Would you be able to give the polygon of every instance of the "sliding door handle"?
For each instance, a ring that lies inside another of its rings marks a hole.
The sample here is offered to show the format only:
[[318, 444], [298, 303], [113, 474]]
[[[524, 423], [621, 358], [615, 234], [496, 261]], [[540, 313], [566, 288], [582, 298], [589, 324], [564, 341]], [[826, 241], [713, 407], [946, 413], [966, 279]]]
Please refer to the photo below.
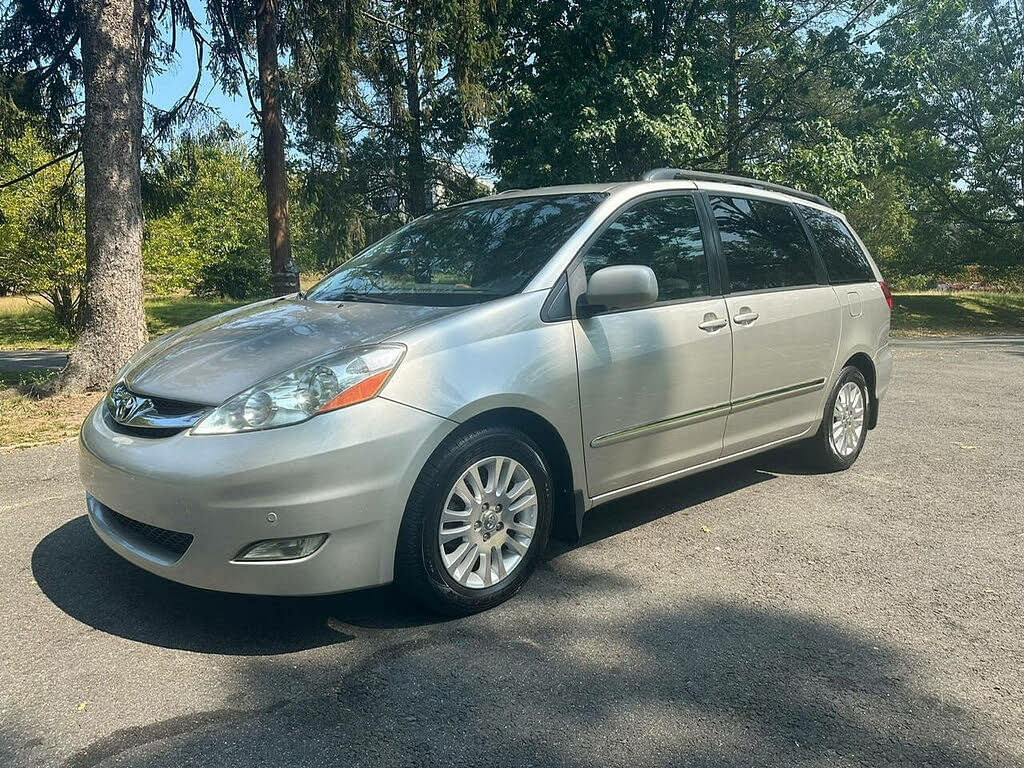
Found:
[[703, 322], [698, 323], [698, 328], [707, 332], [714, 332], [726, 326], [728, 323], [727, 319], [718, 317], [712, 313], [709, 313], [705, 315]]
[[733, 321], [738, 324], [743, 325], [748, 325], [759, 319], [759, 314], [750, 310], [748, 307], [742, 307], [739, 313], [733, 316]]

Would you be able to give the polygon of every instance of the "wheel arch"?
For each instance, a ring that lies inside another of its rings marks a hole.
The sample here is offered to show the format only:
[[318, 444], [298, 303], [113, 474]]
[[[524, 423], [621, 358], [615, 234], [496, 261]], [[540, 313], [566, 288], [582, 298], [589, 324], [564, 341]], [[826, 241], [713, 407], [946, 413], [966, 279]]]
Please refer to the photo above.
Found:
[[553, 487], [553, 523], [552, 536], [573, 541], [578, 538], [584, 511], [583, 491], [579, 488], [582, 478], [575, 478], [572, 462], [566, 445], [560, 433], [550, 421], [533, 411], [522, 407], [506, 406], [493, 408], [479, 413], [464, 421], [445, 438], [441, 445], [458, 436], [483, 427], [494, 426], [514, 427], [523, 431], [536, 442], [542, 451], [551, 471]]
[[869, 400], [869, 407], [868, 429], [874, 429], [877, 424], [879, 405], [876, 389], [877, 379], [874, 362], [865, 352], [857, 352], [848, 358], [841, 368], [852, 366], [858, 369], [863, 375], [868, 386]]

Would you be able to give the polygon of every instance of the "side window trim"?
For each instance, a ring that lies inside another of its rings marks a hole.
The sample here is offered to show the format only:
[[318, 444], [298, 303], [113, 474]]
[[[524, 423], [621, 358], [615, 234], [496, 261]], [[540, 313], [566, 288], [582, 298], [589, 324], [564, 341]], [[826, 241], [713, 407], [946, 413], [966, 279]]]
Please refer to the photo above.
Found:
[[702, 227], [706, 227], [705, 249], [708, 254], [712, 289], [715, 295], [724, 296], [729, 294], [729, 281], [728, 270], [724, 255], [717, 223], [713, 214], [709, 193], [702, 189], [697, 192], [697, 200]]
[[[705, 190], [700, 190], [706, 210], [706, 214], [710, 220], [713, 234], [717, 259], [721, 273], [720, 291], [722, 296], [736, 296], [812, 288], [829, 285], [825, 271], [814, 240], [796, 205], [790, 201], [770, 199], [740, 194], [726, 193], [720, 194], [727, 197], [782, 205], [791, 208], [810, 246], [815, 273], [815, 277], [819, 282], [769, 288], [762, 288], [738, 291], [733, 291], [730, 280], [720, 232], [714, 216], [709, 194]], [[823, 275], [825, 280], [822, 284]]]
[[[709, 279], [709, 294], [691, 297], [658, 301], [644, 307], [601, 311], [588, 317], [639, 311], [657, 307], [688, 303], [723, 297], [722, 284], [717, 278], [716, 264], [711, 243], [712, 232], [708, 230], [707, 214], [702, 209], [701, 198], [702, 190], [665, 190], [641, 194], [626, 201], [608, 215], [580, 248], [566, 268], [565, 273], [570, 276], [577, 268], [583, 269], [583, 261], [588, 250], [621, 215], [632, 208], [655, 199], [674, 197], [691, 197], [696, 210], [701, 233], [701, 237]], [[586, 282], [583, 278], [579, 289], [573, 291], [570, 285], [572, 314], [575, 319], [579, 317], [578, 309], [579, 301], [586, 289]]]
[[830, 282], [827, 271], [816, 241], [806, 221], [805, 221], [799, 206], [791, 202], [788, 203], [797, 219], [811, 249], [818, 285], [830, 285]]

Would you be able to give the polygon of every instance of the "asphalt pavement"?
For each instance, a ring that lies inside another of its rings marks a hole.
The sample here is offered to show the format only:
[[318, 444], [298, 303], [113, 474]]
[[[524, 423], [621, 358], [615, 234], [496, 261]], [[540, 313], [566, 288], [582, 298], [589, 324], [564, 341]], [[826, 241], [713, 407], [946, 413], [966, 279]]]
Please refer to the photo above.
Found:
[[0, 350], [0, 373], [17, 372], [25, 372], [33, 370], [61, 370], [67, 363], [67, 352], [55, 350]]
[[1024, 766], [1024, 475], [1024, 349], [963, 347], [898, 347], [896, 380], [861, 458], [851, 471], [832, 475], [807, 474], [790, 452], [770, 454], [610, 504], [590, 514], [580, 546], [555, 545], [520, 596], [487, 614], [446, 622], [424, 614], [387, 588], [343, 596], [288, 600], [221, 595], [175, 585], [138, 570], [104, 548], [85, 521], [73, 443], [0, 454], [0, 620], [0, 766], [550, 766]]

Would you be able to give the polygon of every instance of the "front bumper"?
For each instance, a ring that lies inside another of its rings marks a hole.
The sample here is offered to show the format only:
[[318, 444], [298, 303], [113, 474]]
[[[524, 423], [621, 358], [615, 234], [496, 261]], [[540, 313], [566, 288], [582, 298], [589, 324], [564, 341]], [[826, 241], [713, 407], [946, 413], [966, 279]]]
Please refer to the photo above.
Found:
[[[88, 495], [89, 518], [95, 531], [111, 549], [142, 568], [172, 580], [199, 587], [230, 592], [283, 595], [333, 593], [391, 582], [396, 539], [409, 493], [425, 460], [456, 424], [439, 417], [378, 397], [368, 402], [313, 418], [302, 424], [267, 431], [227, 435], [191, 435], [186, 432], [162, 438], [135, 437], [113, 430], [100, 404], [87, 418], [80, 437], [80, 473]], [[329, 538], [316, 552], [299, 560], [245, 563], [232, 561], [245, 546], [259, 540], [326, 533]], [[146, 526], [188, 537], [175, 540], [153, 534]]]

